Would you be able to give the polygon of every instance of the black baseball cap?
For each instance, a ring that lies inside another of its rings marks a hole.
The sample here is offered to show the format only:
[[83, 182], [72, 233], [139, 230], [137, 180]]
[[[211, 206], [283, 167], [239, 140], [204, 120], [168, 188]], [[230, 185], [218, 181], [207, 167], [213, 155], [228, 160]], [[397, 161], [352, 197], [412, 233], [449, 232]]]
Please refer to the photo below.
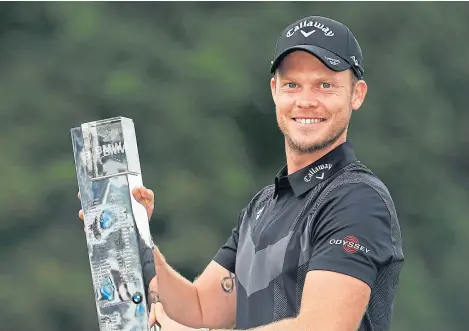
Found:
[[271, 67], [271, 72], [273, 74], [285, 56], [296, 50], [303, 50], [315, 56], [325, 64], [330, 69], [336, 71], [343, 71], [351, 68], [355, 74], [359, 79], [363, 79], [364, 74], [362, 53], [358, 42], [348, 27], [341, 23], [325, 17], [317, 16], [309, 16], [295, 22], [284, 29], [278, 38]]

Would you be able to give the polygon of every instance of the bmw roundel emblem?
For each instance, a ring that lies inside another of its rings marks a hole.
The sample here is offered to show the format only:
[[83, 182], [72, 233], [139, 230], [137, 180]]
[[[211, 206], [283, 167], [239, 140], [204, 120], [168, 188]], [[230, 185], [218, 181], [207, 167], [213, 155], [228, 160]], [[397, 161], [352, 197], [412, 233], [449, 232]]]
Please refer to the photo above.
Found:
[[142, 294], [141, 294], [137, 292], [138, 293], [135, 293], [132, 297], [132, 301], [136, 304], [138, 304], [142, 302], [143, 298]]

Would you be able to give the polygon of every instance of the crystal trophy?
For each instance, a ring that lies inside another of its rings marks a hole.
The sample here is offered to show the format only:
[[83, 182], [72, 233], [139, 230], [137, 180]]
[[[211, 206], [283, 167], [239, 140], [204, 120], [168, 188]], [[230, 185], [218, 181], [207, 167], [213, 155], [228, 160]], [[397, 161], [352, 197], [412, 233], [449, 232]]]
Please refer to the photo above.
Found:
[[148, 315], [149, 310], [148, 293], [148, 285], [154, 274], [154, 263], [151, 249], [152, 245], [146, 209], [133, 198], [132, 189], [143, 184], [134, 125], [130, 118], [116, 117], [82, 124], [78, 127], [71, 129], [71, 133], [78, 184], [84, 216], [85, 231], [100, 331], [148, 331]]

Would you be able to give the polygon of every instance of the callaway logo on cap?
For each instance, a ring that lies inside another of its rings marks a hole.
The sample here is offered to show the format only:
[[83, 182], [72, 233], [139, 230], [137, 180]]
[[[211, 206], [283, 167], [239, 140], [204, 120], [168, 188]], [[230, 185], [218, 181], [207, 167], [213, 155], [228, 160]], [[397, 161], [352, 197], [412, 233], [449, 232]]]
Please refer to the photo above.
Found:
[[364, 71], [362, 64], [363, 59], [361, 49], [357, 41], [350, 30], [343, 24], [325, 17], [315, 16], [311, 16], [302, 19], [285, 28], [279, 37], [276, 46], [271, 68], [271, 73], [275, 72], [276, 69], [284, 57], [294, 50], [302, 50], [310, 53], [319, 59], [330, 69], [336, 71], [343, 71], [351, 68], [359, 79], [363, 79]]

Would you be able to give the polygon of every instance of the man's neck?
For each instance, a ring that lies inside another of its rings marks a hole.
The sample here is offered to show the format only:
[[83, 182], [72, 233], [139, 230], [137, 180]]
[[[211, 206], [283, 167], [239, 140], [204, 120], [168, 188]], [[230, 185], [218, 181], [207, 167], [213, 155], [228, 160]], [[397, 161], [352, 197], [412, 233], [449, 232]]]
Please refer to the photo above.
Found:
[[340, 145], [346, 142], [346, 136], [340, 138], [332, 144], [324, 149], [318, 150], [312, 153], [299, 153], [288, 148], [287, 142], [285, 142], [286, 152], [286, 159], [287, 163], [288, 175], [289, 175], [317, 161]]

